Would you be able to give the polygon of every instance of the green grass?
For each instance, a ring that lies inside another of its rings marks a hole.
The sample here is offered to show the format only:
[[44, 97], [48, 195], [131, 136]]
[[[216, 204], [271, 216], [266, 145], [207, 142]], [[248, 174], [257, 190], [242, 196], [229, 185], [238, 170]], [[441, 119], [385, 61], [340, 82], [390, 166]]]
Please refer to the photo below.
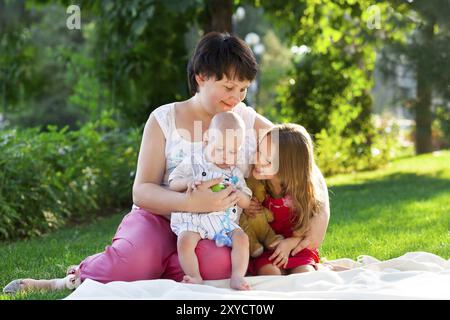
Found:
[[[438, 153], [401, 159], [380, 170], [331, 177], [326, 180], [330, 188], [331, 218], [325, 241], [320, 251], [322, 256], [331, 259], [346, 257], [356, 259], [360, 254], [370, 255], [383, 260], [400, 256], [409, 251], [426, 251], [450, 259], [450, 235], [449, 231], [450, 213], [450, 150]], [[17, 242], [0, 244], [0, 286], [2, 287], [12, 279], [25, 277], [44, 278], [63, 277], [67, 266], [78, 263], [87, 256], [102, 251], [110, 241], [125, 212], [121, 212], [108, 218], [101, 219], [89, 225], [63, 229], [41, 237]], [[0, 295], [0, 299], [61, 299], [70, 294], [69, 290], [55, 293], [33, 292], [12, 296]]]
[[[122, 212], [107, 218], [102, 218], [87, 226], [78, 226], [59, 230], [41, 237], [6, 244], [1, 242], [0, 247], [0, 286], [1, 288], [14, 278], [28, 278], [43, 279], [60, 278], [64, 276], [68, 266], [79, 263], [88, 256], [104, 250], [106, 246], [110, 244], [116, 230], [122, 218], [128, 212]], [[54, 293], [38, 292], [31, 292], [14, 296], [0, 294], [0, 300], [7, 299], [60, 299], [66, 297], [71, 291], [67, 290]]]
[[449, 231], [450, 215], [450, 151], [445, 151], [432, 154], [412, 157], [395, 161], [386, 167], [379, 170], [332, 177], [326, 180], [330, 190], [331, 216], [326, 238], [321, 250], [321, 256], [330, 259], [345, 257], [355, 258], [360, 254], [370, 255], [383, 260], [393, 258], [410, 251], [427, 251], [441, 256], [447, 259], [450, 258], [450, 235]]

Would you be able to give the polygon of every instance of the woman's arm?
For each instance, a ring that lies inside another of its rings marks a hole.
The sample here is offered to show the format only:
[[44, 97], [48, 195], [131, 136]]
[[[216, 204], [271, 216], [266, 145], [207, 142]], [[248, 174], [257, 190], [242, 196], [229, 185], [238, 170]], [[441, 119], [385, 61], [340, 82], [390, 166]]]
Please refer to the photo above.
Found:
[[135, 181], [133, 187], [133, 202], [138, 206], [154, 213], [165, 215], [169, 214], [173, 211], [180, 211], [186, 207], [186, 198], [184, 194], [168, 190], [161, 186], [165, 170], [165, 137], [154, 115], [152, 113], [145, 126], [138, 159]]
[[219, 192], [213, 192], [208, 188], [213, 185], [219, 183], [222, 179], [214, 179], [203, 183], [195, 190], [189, 193], [181, 193], [173, 191], [161, 186], [165, 171], [165, 137], [153, 113], [147, 122], [145, 126], [139, 154], [135, 180], [133, 186], [133, 202], [138, 206], [156, 214], [167, 215], [175, 211], [207, 212], [212, 211], [221, 211], [232, 206], [236, 203], [237, 198], [231, 186]]
[[190, 178], [177, 178], [179, 179], [174, 179], [169, 182], [169, 189], [173, 191], [183, 192], [187, 190], [188, 186], [189, 183], [192, 182]]
[[294, 255], [296, 254], [305, 248], [312, 249], [310, 250], [316, 249], [321, 245], [324, 240], [326, 232], [328, 225], [330, 215], [330, 211], [328, 191], [325, 180], [322, 174], [318, 168], [316, 168], [317, 177], [323, 198], [323, 203], [318, 214], [314, 216], [311, 220], [311, 224], [310, 229], [304, 237], [294, 249], [291, 254]]

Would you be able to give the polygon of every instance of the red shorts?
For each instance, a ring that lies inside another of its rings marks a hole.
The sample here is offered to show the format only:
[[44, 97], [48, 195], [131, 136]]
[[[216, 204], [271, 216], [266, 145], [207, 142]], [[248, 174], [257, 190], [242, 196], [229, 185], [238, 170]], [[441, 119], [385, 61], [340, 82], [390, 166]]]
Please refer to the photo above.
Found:
[[[316, 264], [319, 263], [319, 255], [318, 250], [304, 249], [298, 253], [294, 256], [289, 257], [287, 265], [284, 269], [290, 269], [305, 265], [313, 265], [316, 269]], [[250, 274], [257, 275], [258, 270], [264, 266], [268, 264], [272, 264], [274, 260], [269, 260], [269, 257], [272, 255], [273, 251], [264, 251], [262, 255], [256, 258], [250, 260], [249, 266], [248, 270]]]

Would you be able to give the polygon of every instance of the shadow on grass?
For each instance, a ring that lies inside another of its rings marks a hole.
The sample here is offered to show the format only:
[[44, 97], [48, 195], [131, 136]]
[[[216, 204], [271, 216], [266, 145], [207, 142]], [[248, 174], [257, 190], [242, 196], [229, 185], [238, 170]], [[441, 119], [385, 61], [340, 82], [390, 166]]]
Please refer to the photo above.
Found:
[[334, 186], [330, 186], [330, 196], [331, 214], [329, 227], [325, 241], [325, 253], [338, 258], [345, 256], [355, 258], [361, 254], [367, 254], [383, 260], [400, 256], [411, 251], [427, 251], [441, 256], [447, 259], [450, 255], [448, 244], [449, 237], [450, 212], [448, 201], [450, 197], [450, 180], [438, 172], [434, 172], [432, 176], [409, 173], [396, 173], [377, 179], [373, 179], [359, 183]]
[[355, 184], [335, 186], [331, 186], [329, 189], [332, 218], [335, 222], [339, 222], [344, 219], [346, 222], [351, 221], [365, 221], [373, 217], [373, 213], [386, 211], [387, 208], [400, 208], [407, 205], [412, 202], [428, 201], [445, 193], [450, 193], [450, 179], [407, 173], [397, 173], [378, 179], [372, 180], [359, 184]]

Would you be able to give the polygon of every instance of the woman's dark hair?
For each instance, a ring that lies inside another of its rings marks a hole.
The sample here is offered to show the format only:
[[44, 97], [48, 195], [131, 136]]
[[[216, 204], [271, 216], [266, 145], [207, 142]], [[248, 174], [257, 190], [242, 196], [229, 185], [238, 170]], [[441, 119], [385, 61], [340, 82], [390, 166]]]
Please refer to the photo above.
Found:
[[255, 79], [258, 69], [257, 63], [254, 55], [251, 49], [244, 41], [237, 37], [227, 33], [211, 32], [202, 37], [196, 47], [188, 64], [187, 70], [188, 74], [189, 89], [192, 95], [198, 91], [198, 85], [195, 79], [195, 75], [201, 74], [207, 77], [215, 76], [217, 80], [221, 80], [224, 74], [228, 79], [235, 79], [236, 77], [241, 81], [245, 80], [252, 81]]

